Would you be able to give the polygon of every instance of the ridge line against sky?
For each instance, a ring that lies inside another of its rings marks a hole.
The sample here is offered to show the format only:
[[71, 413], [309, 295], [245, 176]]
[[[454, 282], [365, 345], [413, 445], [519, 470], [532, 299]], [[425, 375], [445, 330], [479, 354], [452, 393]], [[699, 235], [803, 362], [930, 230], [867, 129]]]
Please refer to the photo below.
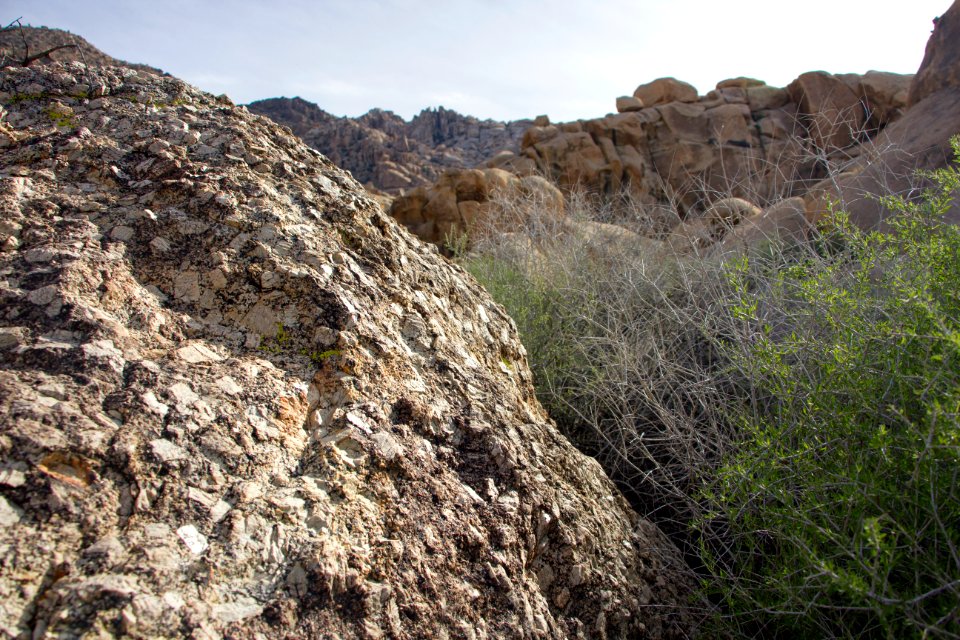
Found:
[[357, 116], [375, 107], [390, 110], [408, 119], [425, 107], [442, 106], [483, 118], [513, 120], [545, 113], [558, 122], [613, 113], [616, 96], [630, 95], [637, 85], [662, 76], [673, 76], [694, 84], [703, 95], [726, 77], [749, 76], [783, 87], [805, 70], [863, 73], [871, 69], [913, 74], [921, 62], [934, 17], [948, 10], [951, 0], [914, 0], [892, 3], [863, 0], [809, 0], [802, 5], [766, 0], [732, 0], [722, 3], [699, 0], [597, 0], [593, 2], [513, 0], [273, 0], [172, 0], [149, 2], [137, 0], [0, 0], [0, 18], [4, 24], [22, 15], [24, 24], [63, 28], [83, 37], [110, 56], [159, 67], [211, 93], [225, 93], [239, 103], [279, 96], [299, 96], [336, 115]]

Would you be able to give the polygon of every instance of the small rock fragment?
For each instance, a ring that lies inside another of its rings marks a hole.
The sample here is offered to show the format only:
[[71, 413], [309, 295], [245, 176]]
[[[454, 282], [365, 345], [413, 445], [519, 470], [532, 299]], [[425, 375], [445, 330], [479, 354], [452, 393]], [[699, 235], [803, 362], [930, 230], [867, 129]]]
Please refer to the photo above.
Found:
[[200, 555], [208, 548], [209, 544], [206, 537], [198, 531], [193, 524], [181, 526], [177, 530], [177, 534], [188, 549], [195, 555]]
[[154, 455], [162, 462], [166, 463], [184, 460], [188, 458], [188, 454], [183, 448], [168, 440], [164, 439], [157, 439], [150, 442], [151, 449]]

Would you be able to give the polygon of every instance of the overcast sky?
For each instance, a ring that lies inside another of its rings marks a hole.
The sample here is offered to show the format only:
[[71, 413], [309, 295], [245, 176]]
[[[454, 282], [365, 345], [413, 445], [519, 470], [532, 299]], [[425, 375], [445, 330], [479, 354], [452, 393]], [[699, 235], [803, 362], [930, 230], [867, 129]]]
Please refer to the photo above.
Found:
[[601, 116], [614, 110], [615, 97], [631, 94], [638, 84], [667, 75], [691, 82], [704, 94], [725, 78], [747, 75], [781, 87], [806, 70], [861, 73], [874, 69], [912, 74], [921, 62], [934, 17], [946, 11], [951, 0], [613, 0], [572, 1], [489, 0], [0, 0], [0, 18], [5, 23], [22, 16], [23, 22], [71, 30], [113, 57], [157, 66], [211, 93], [226, 93], [238, 104], [275, 96], [300, 96], [337, 115], [359, 115], [374, 107], [389, 109], [407, 118], [427, 107], [443, 106], [483, 118], [512, 119], [548, 114], [555, 122]]

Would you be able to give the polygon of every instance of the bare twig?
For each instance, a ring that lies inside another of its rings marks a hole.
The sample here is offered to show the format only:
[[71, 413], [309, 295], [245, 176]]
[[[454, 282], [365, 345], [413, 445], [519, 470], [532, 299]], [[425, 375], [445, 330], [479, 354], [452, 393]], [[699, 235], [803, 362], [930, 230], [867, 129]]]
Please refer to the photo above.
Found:
[[22, 16], [12, 21], [1, 30], [5, 30], [17, 28], [24, 48], [24, 54], [17, 64], [26, 67], [37, 61], [42, 59], [57, 51], [70, 48], [77, 49], [80, 53], [82, 58], [82, 50], [77, 43], [73, 43], [63, 44], [52, 47], [38, 53], [30, 54], [30, 46], [22, 22]]
[[36, 54], [30, 55], [25, 57], [22, 62], [22, 66], [28, 66], [34, 62], [43, 58], [56, 51], [68, 48], [75, 48], [79, 49], [78, 45], [74, 44], [62, 44], [45, 50]]

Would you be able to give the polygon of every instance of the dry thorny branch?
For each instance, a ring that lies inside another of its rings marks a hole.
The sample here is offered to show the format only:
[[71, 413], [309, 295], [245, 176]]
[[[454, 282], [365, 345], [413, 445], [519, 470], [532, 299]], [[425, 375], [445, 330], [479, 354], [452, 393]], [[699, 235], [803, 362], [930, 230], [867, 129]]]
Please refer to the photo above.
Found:
[[64, 49], [73, 48], [80, 51], [79, 46], [75, 43], [71, 43], [54, 46], [33, 54], [30, 53], [30, 46], [23, 28], [22, 21], [22, 16], [12, 21], [2, 29], [3, 31], [17, 29], [23, 43], [24, 53], [23, 58], [10, 62], [5, 57], [0, 62], [0, 66], [8, 66], [12, 65], [25, 66], [30, 66], [31, 64], [48, 56], [53, 52]]

